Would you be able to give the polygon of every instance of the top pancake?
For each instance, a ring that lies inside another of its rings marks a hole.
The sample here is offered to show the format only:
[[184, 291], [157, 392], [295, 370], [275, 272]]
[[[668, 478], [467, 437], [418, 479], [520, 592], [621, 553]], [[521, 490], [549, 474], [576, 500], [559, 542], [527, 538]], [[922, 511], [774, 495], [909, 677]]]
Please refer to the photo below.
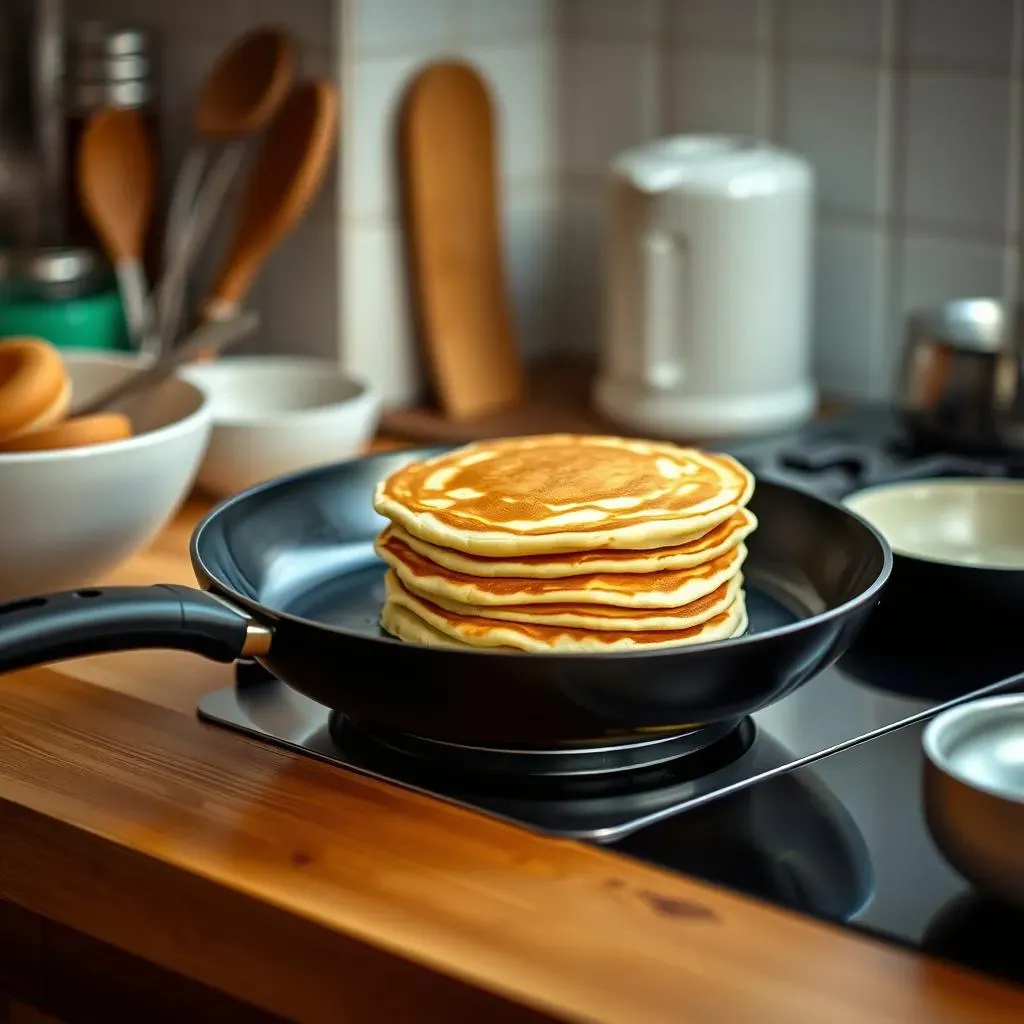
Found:
[[616, 549], [643, 550], [682, 544], [701, 536], [728, 519], [750, 499], [754, 484], [752, 475], [735, 460], [666, 443], [610, 437], [561, 434], [474, 443], [427, 461], [405, 465], [377, 486], [374, 508], [417, 539], [459, 551], [488, 557]]

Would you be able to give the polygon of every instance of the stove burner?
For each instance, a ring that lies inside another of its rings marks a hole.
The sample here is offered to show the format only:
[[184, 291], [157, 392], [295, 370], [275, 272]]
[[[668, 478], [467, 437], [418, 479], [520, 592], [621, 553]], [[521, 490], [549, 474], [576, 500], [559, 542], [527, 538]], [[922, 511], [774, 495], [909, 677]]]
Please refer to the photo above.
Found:
[[786, 450], [780, 453], [778, 457], [779, 465], [787, 470], [808, 474], [815, 474], [833, 471], [843, 473], [855, 480], [861, 480], [869, 471], [872, 453], [864, 448], [853, 445], [832, 445], [828, 446]]
[[654, 768], [689, 757], [717, 743], [735, 731], [739, 722], [734, 720], [643, 740], [582, 747], [547, 749], [522, 747], [496, 748], [461, 744], [374, 729], [340, 715], [333, 715], [330, 726], [332, 738], [344, 749], [356, 743], [393, 756], [473, 774], [516, 778], [606, 777]]

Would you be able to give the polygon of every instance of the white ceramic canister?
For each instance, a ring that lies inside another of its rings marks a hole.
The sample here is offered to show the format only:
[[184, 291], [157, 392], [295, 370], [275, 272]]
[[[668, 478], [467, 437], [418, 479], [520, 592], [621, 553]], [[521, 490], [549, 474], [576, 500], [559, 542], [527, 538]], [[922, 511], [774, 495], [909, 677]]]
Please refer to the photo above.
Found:
[[736, 137], [686, 135], [658, 140], [623, 153], [612, 162], [606, 242], [606, 305], [600, 364], [593, 397], [599, 410], [621, 426], [644, 434], [685, 439], [724, 438], [774, 432], [797, 426], [813, 415], [817, 399], [812, 374], [810, 316], [814, 202], [814, 170], [803, 157], [756, 140]]

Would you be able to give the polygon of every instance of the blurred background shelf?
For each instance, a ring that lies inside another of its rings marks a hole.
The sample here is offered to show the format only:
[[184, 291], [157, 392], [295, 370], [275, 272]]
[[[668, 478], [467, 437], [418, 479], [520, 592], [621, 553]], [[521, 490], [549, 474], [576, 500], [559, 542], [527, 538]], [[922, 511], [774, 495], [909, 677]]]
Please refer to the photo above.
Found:
[[554, 357], [538, 361], [529, 369], [526, 400], [518, 406], [468, 421], [450, 421], [436, 408], [426, 405], [395, 409], [384, 413], [380, 423], [380, 433], [392, 438], [421, 442], [461, 443], [504, 436], [566, 432], [585, 433], [617, 432], [615, 427], [603, 419], [590, 407], [590, 394], [595, 365], [592, 360], [568, 357]]

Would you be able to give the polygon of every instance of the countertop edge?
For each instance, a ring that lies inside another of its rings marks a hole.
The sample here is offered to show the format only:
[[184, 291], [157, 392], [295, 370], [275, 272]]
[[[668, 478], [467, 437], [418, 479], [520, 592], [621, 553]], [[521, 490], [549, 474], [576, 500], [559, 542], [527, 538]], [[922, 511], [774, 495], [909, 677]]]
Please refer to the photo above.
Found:
[[[0, 898], [297, 1022], [332, 1020], [342, 999], [350, 1021], [457, 1019], [599, 1021], [615, 1024], [685, 1020], [710, 1024], [724, 1019], [850, 1022], [867, 1018], [998, 1021], [1024, 1018], [1024, 993], [975, 975], [592, 847], [538, 835], [277, 750], [50, 669], [9, 676], [0, 687], [0, 722], [10, 737], [12, 720], [25, 726], [0, 759]], [[365, 832], [323, 850], [324, 826], [358, 806]], [[306, 799], [310, 805], [286, 836], [280, 827]], [[199, 799], [183, 809], [179, 788], [193, 784]], [[399, 857], [382, 842], [382, 828], [402, 847]], [[254, 794], [268, 793], [266, 805], [248, 812]], [[360, 879], [372, 864], [382, 877]], [[223, 804], [214, 815], [206, 802]]]

